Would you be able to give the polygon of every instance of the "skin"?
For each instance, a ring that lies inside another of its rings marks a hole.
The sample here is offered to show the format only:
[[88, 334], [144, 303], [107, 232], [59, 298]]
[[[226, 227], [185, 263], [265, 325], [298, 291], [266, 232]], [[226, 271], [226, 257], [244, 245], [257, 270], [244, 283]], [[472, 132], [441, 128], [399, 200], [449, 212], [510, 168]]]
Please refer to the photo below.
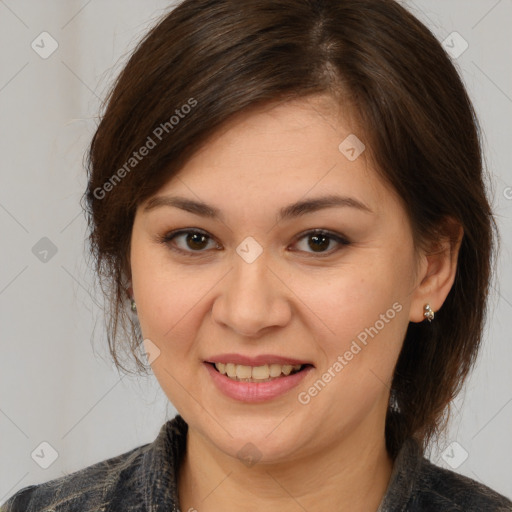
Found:
[[[415, 249], [410, 223], [398, 196], [377, 175], [366, 152], [351, 162], [337, 147], [351, 132], [365, 140], [348, 113], [336, 107], [328, 96], [317, 96], [242, 113], [223, 127], [156, 195], [178, 195], [212, 204], [223, 212], [224, 220], [211, 219], [165, 205], [145, 212], [143, 203], [136, 212], [130, 248], [132, 288], [143, 336], [161, 351], [151, 365], [164, 393], [189, 425], [186, 455], [179, 472], [180, 509], [203, 512], [236, 510], [259, 511], [344, 510], [367, 512], [377, 509], [388, 487], [393, 463], [385, 448], [384, 427], [391, 379], [409, 321], [422, 322], [426, 302], [437, 312], [451, 288], [455, 274], [458, 246], [440, 241], [434, 253]], [[224, 396], [213, 384], [203, 364], [211, 355], [232, 352], [253, 356], [268, 353], [309, 361], [315, 367], [297, 387], [278, 397], [261, 403], [246, 403]], [[323, 389], [306, 404], [298, 402], [298, 394], [309, 389], [348, 350], [358, 334], [371, 326], [397, 302], [401, 308]], [[335, 193], [358, 199], [371, 209], [371, 213], [348, 206], [328, 208], [276, 223], [278, 209], [296, 201]], [[331, 238], [316, 251], [310, 236], [296, 237], [306, 230], [323, 228], [348, 238], [351, 244], [341, 245]], [[184, 234], [165, 244], [158, 240], [174, 229], [200, 228], [211, 237], [191, 245]], [[248, 264], [235, 250], [247, 236], [252, 236], [264, 251], [254, 262]], [[236, 453], [249, 442], [260, 460], [247, 466]], [[171, 247], [179, 247], [188, 254], [175, 253]]]

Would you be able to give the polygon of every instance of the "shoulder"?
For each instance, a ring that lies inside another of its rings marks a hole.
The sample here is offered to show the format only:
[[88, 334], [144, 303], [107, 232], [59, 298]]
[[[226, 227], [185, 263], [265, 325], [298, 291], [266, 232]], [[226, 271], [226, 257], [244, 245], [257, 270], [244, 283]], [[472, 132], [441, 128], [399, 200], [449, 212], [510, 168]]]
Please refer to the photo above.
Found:
[[438, 466], [423, 458], [420, 464], [417, 479], [412, 493], [410, 502], [411, 506], [407, 509], [412, 511], [435, 510], [447, 512], [479, 512], [483, 511], [490, 512], [512, 512], [512, 501], [485, 485], [458, 473]]
[[1, 512], [166, 512], [173, 509], [177, 502], [177, 475], [180, 462], [185, 452], [188, 426], [181, 416], [177, 415], [174, 419], [167, 421], [161, 428], [153, 443], [147, 443], [119, 455], [94, 464], [72, 473], [41, 484], [28, 486], [18, 491], [0, 508]]
[[47, 512], [66, 511], [95, 512], [106, 511], [112, 499], [112, 494], [121, 486], [127, 485], [143, 464], [144, 456], [150, 444], [148, 443], [117, 456], [104, 460], [67, 475], [39, 484], [27, 486], [19, 490], [0, 507], [0, 512]]
[[395, 459], [393, 469], [387, 491], [377, 512], [456, 512], [512, 512], [512, 501], [487, 486], [467, 477], [434, 464], [424, 456], [418, 442], [413, 438], [409, 438], [404, 442]]

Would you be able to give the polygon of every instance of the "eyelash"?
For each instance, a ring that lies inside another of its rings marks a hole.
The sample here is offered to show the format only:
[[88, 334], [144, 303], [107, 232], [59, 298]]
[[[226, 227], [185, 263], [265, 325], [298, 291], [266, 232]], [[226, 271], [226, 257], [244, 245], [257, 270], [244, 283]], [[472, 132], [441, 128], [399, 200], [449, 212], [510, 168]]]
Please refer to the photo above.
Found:
[[[180, 235], [189, 234], [196, 234], [205, 236], [212, 241], [214, 239], [207, 233], [201, 230], [193, 229], [180, 229], [166, 234], [158, 239], [159, 242], [165, 244], [169, 249], [184, 255], [192, 257], [202, 256], [206, 252], [205, 250], [195, 251], [189, 250], [191, 251], [184, 250], [172, 245], [171, 242]], [[317, 253], [312, 252], [307, 254], [316, 257], [324, 257], [329, 256], [341, 249], [341, 247], [349, 245], [351, 242], [341, 235], [324, 229], [314, 229], [302, 233], [297, 236], [294, 243], [296, 243], [304, 238], [317, 235], [324, 236], [338, 243], [340, 245], [333, 250]]]

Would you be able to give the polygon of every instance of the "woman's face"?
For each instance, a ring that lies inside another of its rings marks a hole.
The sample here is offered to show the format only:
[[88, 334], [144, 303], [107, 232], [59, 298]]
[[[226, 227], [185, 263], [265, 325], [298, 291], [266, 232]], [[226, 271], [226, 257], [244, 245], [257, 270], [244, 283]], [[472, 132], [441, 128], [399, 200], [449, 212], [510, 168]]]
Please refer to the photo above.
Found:
[[[422, 306], [414, 296], [421, 274], [406, 213], [394, 193], [384, 184], [371, 167], [353, 135], [364, 138], [342, 113], [337, 112], [325, 97], [315, 97], [245, 114], [230, 123], [180, 170], [153, 198], [138, 208], [133, 228], [130, 257], [134, 298], [151, 366], [164, 392], [194, 432], [209, 446], [234, 457], [273, 462], [292, 460], [349, 440], [354, 449], [382, 441], [391, 380], [409, 320]], [[308, 365], [296, 374], [283, 375], [298, 364]], [[251, 378], [254, 382], [241, 381], [236, 378]]]

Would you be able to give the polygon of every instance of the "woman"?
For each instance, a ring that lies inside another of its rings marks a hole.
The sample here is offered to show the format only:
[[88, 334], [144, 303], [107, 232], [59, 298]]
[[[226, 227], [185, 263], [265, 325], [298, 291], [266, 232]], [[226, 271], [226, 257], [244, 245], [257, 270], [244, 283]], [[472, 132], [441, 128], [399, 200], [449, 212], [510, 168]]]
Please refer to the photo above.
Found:
[[139, 357], [142, 343], [151, 368], [179, 415], [164, 425], [156, 441], [45, 484], [26, 487], [10, 499], [2, 510], [290, 511], [294, 510], [407, 511], [512, 511], [510, 500], [478, 482], [431, 464], [424, 456], [426, 447], [444, 430], [450, 404], [474, 364], [481, 340], [493, 254], [495, 225], [485, 192], [477, 124], [469, 98], [448, 56], [429, 30], [393, 0], [244, 0], [186, 0], [158, 23], [138, 46], [116, 83], [90, 149], [89, 185], [85, 196], [96, 268], [112, 303], [109, 346], [117, 366], [124, 332], [140, 371], [147, 368]]

